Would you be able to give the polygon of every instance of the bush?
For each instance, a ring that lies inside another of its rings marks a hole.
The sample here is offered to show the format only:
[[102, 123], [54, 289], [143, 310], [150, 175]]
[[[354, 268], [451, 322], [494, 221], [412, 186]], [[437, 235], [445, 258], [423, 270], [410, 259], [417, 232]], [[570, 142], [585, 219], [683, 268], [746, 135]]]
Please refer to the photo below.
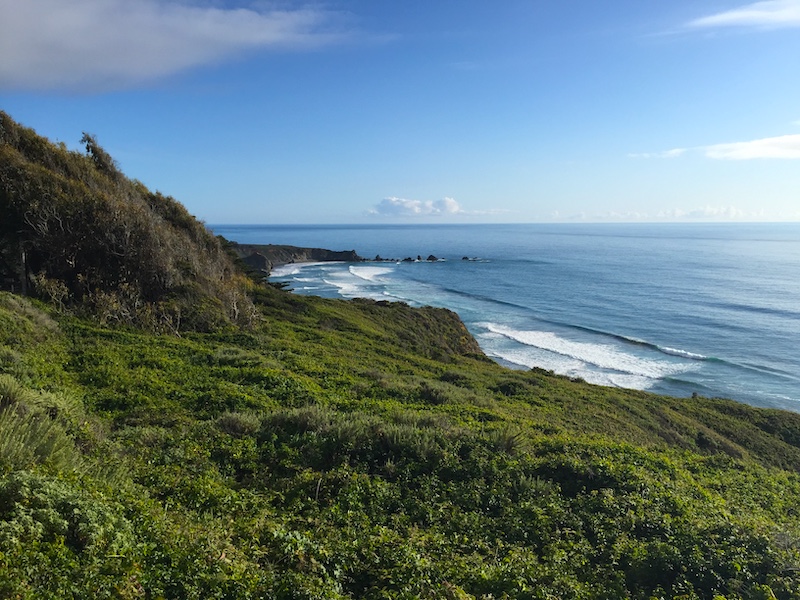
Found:
[[225, 412], [216, 419], [216, 426], [223, 432], [236, 437], [252, 436], [261, 428], [261, 418], [258, 414], [252, 413], [230, 412]]
[[104, 323], [123, 323], [157, 330], [165, 326], [178, 333], [181, 329], [212, 330], [232, 322], [241, 325], [252, 324], [255, 313], [247, 291], [252, 282], [240, 273], [218, 239], [175, 200], [147, 190], [141, 183], [126, 179], [93, 136], [84, 135], [88, 155], [65, 151], [16, 123], [0, 111], [0, 234], [0, 286], [35, 292], [58, 307], [75, 307], [90, 311]]
[[0, 478], [0, 598], [56, 598], [75, 597], [76, 590], [81, 597], [138, 597], [136, 582], [137, 567], [131, 559], [134, 553], [134, 533], [130, 523], [120, 514], [119, 509], [100, 496], [79, 491], [73, 485], [32, 473], [17, 472]]

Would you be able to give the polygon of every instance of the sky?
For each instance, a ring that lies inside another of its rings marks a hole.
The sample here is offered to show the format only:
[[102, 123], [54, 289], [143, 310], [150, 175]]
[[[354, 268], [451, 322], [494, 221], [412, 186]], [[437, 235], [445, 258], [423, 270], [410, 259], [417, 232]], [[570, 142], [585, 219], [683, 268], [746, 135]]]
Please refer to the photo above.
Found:
[[312, 2], [243, 0], [0, 0], [0, 110], [46, 137], [79, 151], [83, 132], [92, 133], [128, 176], [183, 203], [191, 213], [210, 224], [725, 221], [800, 221], [800, 0], [607, 0], [316, 0]]

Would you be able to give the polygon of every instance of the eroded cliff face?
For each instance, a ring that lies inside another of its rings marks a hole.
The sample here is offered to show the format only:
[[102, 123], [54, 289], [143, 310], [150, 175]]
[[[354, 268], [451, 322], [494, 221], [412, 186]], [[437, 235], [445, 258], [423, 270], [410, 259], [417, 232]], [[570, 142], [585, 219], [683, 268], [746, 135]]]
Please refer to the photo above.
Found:
[[284, 245], [273, 245], [233, 244], [232, 248], [241, 259], [249, 266], [268, 275], [274, 267], [284, 264], [308, 262], [325, 262], [329, 261], [360, 262], [365, 261], [354, 250], [344, 251], [336, 251], [318, 248], [308, 248]]

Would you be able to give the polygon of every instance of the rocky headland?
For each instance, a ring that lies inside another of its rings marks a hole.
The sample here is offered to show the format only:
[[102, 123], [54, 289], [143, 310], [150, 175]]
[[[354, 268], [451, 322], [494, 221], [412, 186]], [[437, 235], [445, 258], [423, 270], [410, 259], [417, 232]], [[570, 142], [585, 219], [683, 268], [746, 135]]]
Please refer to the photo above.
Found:
[[339, 261], [344, 262], [362, 262], [366, 260], [357, 254], [355, 250], [341, 251], [335, 251], [326, 249], [299, 247], [287, 245], [276, 245], [270, 244], [262, 245], [233, 243], [231, 247], [240, 259], [251, 268], [269, 275], [274, 268], [282, 265], [295, 263]]
[[[317, 262], [401, 262], [433, 262], [444, 260], [431, 254], [424, 258], [420, 255], [416, 257], [394, 258], [388, 258], [378, 255], [371, 259], [360, 256], [355, 250], [337, 251], [327, 249], [268, 244], [241, 244], [233, 242], [230, 247], [243, 262], [249, 267], [268, 276], [274, 268], [287, 264]], [[476, 260], [465, 257], [463, 260]]]

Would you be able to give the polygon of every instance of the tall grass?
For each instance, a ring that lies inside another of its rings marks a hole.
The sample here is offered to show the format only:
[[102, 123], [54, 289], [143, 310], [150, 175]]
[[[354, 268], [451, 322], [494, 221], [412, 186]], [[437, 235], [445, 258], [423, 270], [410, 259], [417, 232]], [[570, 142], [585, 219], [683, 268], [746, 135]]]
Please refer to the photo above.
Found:
[[53, 471], [70, 471], [85, 472], [89, 464], [76, 444], [71, 432], [89, 423], [84, 418], [83, 404], [79, 400], [69, 394], [58, 392], [40, 392], [29, 389], [9, 374], [0, 374], [0, 455], [0, 469], [8, 472], [38, 466], [43, 466]]
[[7, 472], [24, 469], [29, 469], [37, 465], [43, 465], [55, 471], [84, 471], [85, 461], [66, 432], [63, 426], [38, 412], [21, 412], [14, 410], [4, 410], [0, 415], [0, 467]]

